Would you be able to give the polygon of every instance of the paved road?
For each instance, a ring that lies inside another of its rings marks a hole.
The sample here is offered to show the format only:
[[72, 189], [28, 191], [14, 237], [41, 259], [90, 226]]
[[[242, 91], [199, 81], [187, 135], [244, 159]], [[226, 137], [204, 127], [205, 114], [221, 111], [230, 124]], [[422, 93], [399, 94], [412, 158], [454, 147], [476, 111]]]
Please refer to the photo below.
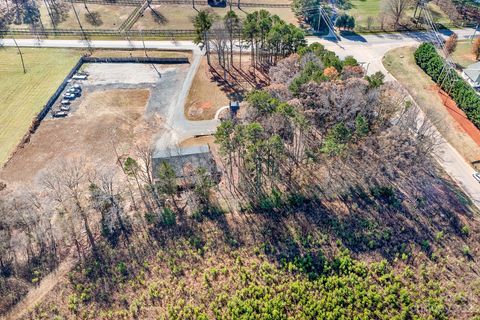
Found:
[[[385, 53], [392, 49], [404, 46], [413, 46], [432, 39], [432, 35], [425, 32], [405, 32], [403, 33], [369, 34], [370, 35], [357, 35], [342, 37], [338, 40], [334, 39], [321, 39], [320, 42], [318, 37], [307, 37], [308, 43], [318, 42], [322, 43], [327, 49], [335, 52], [339, 57], [343, 58], [348, 55], [353, 55], [358, 61], [363, 63], [369, 75], [378, 71], [384, 72], [387, 80], [393, 80], [381, 62]], [[459, 40], [469, 39], [474, 34], [474, 29], [468, 27], [467, 29], [453, 30], [458, 36]], [[442, 31], [441, 35], [445, 40], [452, 32]]]
[[[352, 55], [359, 61], [363, 63], [369, 74], [380, 71], [386, 74], [388, 80], [395, 80], [382, 65], [382, 58], [386, 52], [392, 49], [404, 46], [416, 45], [432, 37], [426, 32], [407, 32], [402, 33], [363, 35], [358, 35], [346, 37], [342, 37], [337, 41], [331, 41], [314, 37], [308, 37], [308, 43], [320, 42], [328, 49], [333, 51], [341, 57]], [[164, 137], [158, 141], [157, 148], [163, 148], [169, 145], [174, 145], [189, 136], [206, 133], [213, 131], [216, 125], [215, 121], [194, 122], [186, 120], [183, 112], [185, 101], [195, 73], [198, 69], [202, 52], [197, 46], [190, 41], [145, 41], [145, 47], [149, 49], [178, 50], [191, 50], [194, 54], [194, 59], [175, 109], [170, 111], [167, 116], [167, 125], [173, 128], [172, 134]], [[480, 208], [480, 184], [472, 177], [473, 169], [451, 145], [445, 142], [438, 148], [439, 154], [438, 161], [442, 166], [458, 183], [471, 198], [476, 205]], [[142, 41], [111, 41], [93, 40], [88, 44], [82, 40], [53, 40], [17, 39], [19, 46], [38, 47], [60, 47], [83, 48], [89, 45], [95, 48], [143, 48]], [[458, 35], [460, 39], [468, 39], [473, 33], [474, 29], [464, 29], [462, 30], [454, 30]], [[13, 39], [4, 39], [0, 45], [14, 46]], [[444, 33], [442, 37], [448, 37], [449, 33]]]

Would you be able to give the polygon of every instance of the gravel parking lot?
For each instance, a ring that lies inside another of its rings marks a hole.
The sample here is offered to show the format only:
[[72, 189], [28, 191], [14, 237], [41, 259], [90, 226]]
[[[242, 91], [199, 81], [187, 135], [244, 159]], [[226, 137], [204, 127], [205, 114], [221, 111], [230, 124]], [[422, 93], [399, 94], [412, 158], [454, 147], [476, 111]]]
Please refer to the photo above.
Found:
[[71, 102], [71, 109], [65, 118], [57, 118], [47, 117], [32, 136], [31, 141], [18, 151], [0, 173], [0, 180], [4, 180], [8, 183], [36, 181], [43, 171], [58, 162], [81, 157], [87, 166], [116, 167], [116, 156], [115, 149], [122, 154], [133, 154], [137, 145], [151, 145], [156, 138], [165, 133], [164, 124], [165, 112], [176, 104], [189, 68], [189, 64], [181, 65], [158, 65], [131, 63], [111, 64], [85, 64], [82, 69], [89, 74], [88, 80], [74, 81], [82, 87], [82, 95]]

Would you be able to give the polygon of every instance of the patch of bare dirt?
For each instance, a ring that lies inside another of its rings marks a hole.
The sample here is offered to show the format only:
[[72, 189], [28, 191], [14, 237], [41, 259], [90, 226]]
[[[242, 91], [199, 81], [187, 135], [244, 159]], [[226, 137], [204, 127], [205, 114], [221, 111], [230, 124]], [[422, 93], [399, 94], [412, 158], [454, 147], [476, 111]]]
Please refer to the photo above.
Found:
[[443, 90], [439, 90], [438, 86], [433, 86], [432, 89], [436, 91], [438, 95], [446, 109], [453, 118], [457, 123], [460, 130], [462, 130], [470, 136], [474, 140], [476, 144], [480, 146], [480, 130], [470, 121], [465, 113], [458, 107], [453, 99]]
[[156, 115], [146, 119], [144, 113], [150, 94], [149, 89], [122, 89], [89, 92], [85, 91], [79, 108], [64, 119], [47, 119], [42, 122], [36, 133], [32, 135], [30, 142], [19, 149], [5, 167], [0, 172], [0, 179], [4, 180], [8, 185], [16, 183], [20, 184], [35, 181], [41, 171], [57, 161], [74, 158], [84, 158], [86, 165], [98, 166], [115, 165], [116, 159], [115, 148], [120, 155], [130, 152], [136, 144], [144, 142], [149, 143], [157, 132], [161, 121]]
[[193, 137], [185, 140], [180, 143], [180, 147], [188, 147], [202, 145], [208, 144], [211, 148], [213, 148], [215, 139], [213, 136], [204, 136], [200, 137]]

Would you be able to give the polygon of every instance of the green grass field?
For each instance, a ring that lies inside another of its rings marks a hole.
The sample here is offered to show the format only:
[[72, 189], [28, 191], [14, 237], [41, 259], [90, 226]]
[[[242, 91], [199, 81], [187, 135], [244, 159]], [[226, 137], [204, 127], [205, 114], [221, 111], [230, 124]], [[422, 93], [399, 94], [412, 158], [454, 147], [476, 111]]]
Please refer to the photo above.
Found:
[[[147, 8], [142, 15], [132, 27], [133, 30], [164, 29], [162, 30], [185, 29], [193, 29], [193, 19], [199, 11], [194, 10], [191, 5], [175, 5], [169, 4], [167, 5], [152, 5], [153, 9], [164, 19], [160, 22], [156, 21], [153, 16], [150, 8]], [[297, 24], [297, 20], [291, 8], [267, 8], [267, 9], [271, 14], [275, 14], [288, 23]], [[209, 10], [215, 13], [221, 20], [229, 10], [229, 7], [223, 8], [213, 8], [210, 6], [205, 6], [197, 5], [196, 10]], [[260, 10], [265, 8], [255, 7], [246, 7], [240, 10], [235, 5], [233, 9], [241, 19], [245, 19], [247, 13], [249, 13]]]
[[[382, 11], [382, 0], [351, 0], [350, 2], [351, 8], [346, 11], [349, 14], [355, 17], [356, 23], [356, 29], [359, 31], [366, 31], [369, 17], [371, 17], [372, 24], [371, 25], [372, 29], [377, 29], [381, 27], [380, 18]], [[436, 5], [432, 3], [429, 3], [429, 7], [435, 22], [450, 26], [451, 22], [443, 11]], [[403, 20], [407, 20], [411, 17], [413, 17], [414, 9], [412, 8], [407, 11]]]
[[453, 61], [458, 64], [463, 68], [467, 67], [467, 66], [476, 62], [474, 56], [471, 52], [472, 47], [472, 43], [468, 40], [466, 41], [459, 41], [457, 44], [456, 50], [453, 52], [451, 56]]
[[81, 55], [81, 51], [64, 49], [46, 49], [22, 48], [27, 74], [23, 73], [20, 57], [15, 48], [0, 48], [0, 166], [3, 165], [27, 131], [32, 121], [77, 61]]

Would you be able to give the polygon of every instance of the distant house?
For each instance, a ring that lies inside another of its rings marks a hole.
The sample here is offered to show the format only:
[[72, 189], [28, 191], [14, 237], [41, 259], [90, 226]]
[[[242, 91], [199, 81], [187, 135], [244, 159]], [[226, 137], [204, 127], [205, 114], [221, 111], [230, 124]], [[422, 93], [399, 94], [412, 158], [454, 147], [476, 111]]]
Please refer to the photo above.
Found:
[[462, 77], [473, 87], [476, 88], [480, 88], [480, 61], [470, 65], [465, 69], [464, 69], [462, 73]]
[[208, 145], [200, 145], [198, 146], [194, 146], [182, 148], [176, 148], [160, 150], [156, 151], [153, 156], [153, 175], [155, 179], [157, 179], [160, 166], [164, 162], [170, 165], [174, 172], [179, 183], [180, 184], [185, 186], [193, 183], [196, 173], [199, 168], [203, 168], [207, 170], [213, 178], [217, 175], [216, 165]]

